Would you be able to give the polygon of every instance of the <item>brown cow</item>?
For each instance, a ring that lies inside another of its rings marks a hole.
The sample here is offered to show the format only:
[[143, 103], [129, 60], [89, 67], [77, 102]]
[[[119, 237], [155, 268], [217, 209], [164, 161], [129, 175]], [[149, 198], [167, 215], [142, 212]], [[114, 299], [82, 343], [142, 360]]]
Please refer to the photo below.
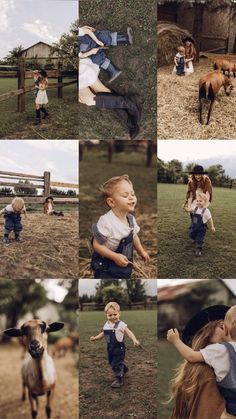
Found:
[[70, 351], [74, 351], [77, 345], [78, 345], [79, 339], [78, 335], [69, 335], [69, 336], [58, 339], [58, 340], [54, 345], [52, 351], [53, 356], [62, 357], [70, 350]]

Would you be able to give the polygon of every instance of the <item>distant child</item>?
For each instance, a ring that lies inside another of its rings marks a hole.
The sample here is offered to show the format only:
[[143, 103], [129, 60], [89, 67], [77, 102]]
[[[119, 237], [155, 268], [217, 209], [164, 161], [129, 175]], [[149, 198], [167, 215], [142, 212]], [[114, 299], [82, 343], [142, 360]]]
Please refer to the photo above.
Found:
[[50, 215], [63, 216], [64, 216], [63, 212], [61, 211], [59, 212], [54, 210], [54, 205], [53, 200], [54, 200], [52, 196], [48, 196], [45, 200], [43, 207], [44, 207], [44, 214]]
[[220, 393], [224, 397], [226, 404], [226, 408], [227, 414], [221, 417], [227, 418], [236, 417], [231, 415], [236, 415], [236, 306], [233, 306], [227, 311], [223, 322], [217, 326], [214, 336], [214, 342], [199, 351], [195, 351], [184, 343], [181, 340], [177, 329], [170, 329], [167, 334], [167, 340], [173, 344], [186, 361], [193, 363], [204, 362], [213, 368]]
[[106, 312], [107, 321], [104, 326], [102, 332], [96, 336], [92, 336], [90, 339], [91, 343], [93, 341], [99, 340], [105, 337], [107, 343], [108, 361], [115, 375], [115, 381], [112, 382], [111, 387], [114, 388], [120, 388], [123, 384], [124, 374], [128, 372], [128, 368], [124, 362], [125, 358], [125, 354], [124, 333], [133, 341], [134, 346], [139, 346], [140, 344], [131, 330], [128, 329], [127, 324], [120, 320], [120, 307], [118, 303], [114, 302], [109, 302], [105, 307], [104, 311]]
[[109, 83], [115, 80], [121, 73], [121, 72], [106, 55], [105, 51], [109, 46], [126, 45], [131, 45], [133, 42], [133, 40], [131, 28], [127, 28], [127, 33], [112, 32], [108, 30], [97, 30], [90, 27], [86, 26], [79, 29], [79, 46], [80, 50], [79, 57], [84, 58], [90, 57], [93, 63], [97, 64], [101, 68], [106, 71], [109, 75]]
[[37, 81], [35, 83], [35, 87], [38, 92], [36, 95], [35, 99], [36, 113], [36, 119], [35, 123], [40, 125], [41, 121], [41, 111], [43, 114], [43, 118], [45, 118], [49, 116], [48, 109], [47, 111], [46, 106], [48, 103], [48, 98], [47, 93], [46, 91], [48, 87], [48, 83], [47, 72], [44, 70], [40, 70], [39, 73], [39, 77]]
[[128, 175], [123, 175], [114, 177], [105, 182], [100, 189], [103, 197], [110, 210], [106, 214], [101, 216], [96, 224], [92, 224], [93, 244], [94, 252], [92, 256], [91, 267], [95, 274], [95, 278], [101, 279], [124, 278], [130, 278], [132, 271], [133, 261], [133, 246], [146, 263], [150, 262], [150, 257], [143, 247], [138, 236], [140, 228], [137, 224], [135, 218], [130, 212], [133, 212], [137, 203], [137, 199], [133, 187], [132, 183]]
[[20, 240], [20, 232], [21, 232], [23, 228], [21, 222], [21, 215], [23, 212], [26, 218], [26, 212], [25, 203], [23, 199], [17, 197], [12, 200], [11, 204], [7, 205], [5, 208], [0, 211], [0, 215], [4, 214], [5, 221], [4, 232], [3, 242], [6, 243], [10, 242], [9, 241], [9, 235], [13, 230], [15, 234], [15, 240], [19, 242]]
[[196, 245], [196, 249], [195, 256], [202, 256], [202, 249], [207, 228], [207, 224], [208, 222], [213, 233], [216, 231], [214, 225], [210, 210], [206, 207], [209, 205], [209, 201], [207, 195], [201, 192], [196, 192], [196, 198], [191, 205], [191, 209], [185, 205], [184, 209], [186, 212], [191, 213], [191, 225], [189, 229], [189, 236]]

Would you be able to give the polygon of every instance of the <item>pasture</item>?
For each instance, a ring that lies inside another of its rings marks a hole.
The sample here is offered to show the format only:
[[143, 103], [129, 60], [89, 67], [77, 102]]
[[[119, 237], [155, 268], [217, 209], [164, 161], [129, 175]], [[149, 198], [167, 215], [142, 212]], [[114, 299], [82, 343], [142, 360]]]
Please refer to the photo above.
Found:
[[[137, 99], [141, 104], [143, 108], [143, 113], [140, 128], [140, 133], [138, 138], [156, 139], [156, 2], [153, 0], [135, 0], [135, 6], [133, 0], [120, 0], [112, 3], [112, 8], [109, 0], [97, 1], [94, 9], [94, 1], [90, 0], [80, 0], [80, 26], [89, 25], [99, 29], [107, 29], [120, 32], [126, 32], [127, 27], [132, 27], [134, 34], [134, 41], [132, 46], [125, 46], [111, 47], [108, 52], [109, 58], [122, 70], [122, 74], [110, 85], [106, 84], [107, 77], [102, 70], [99, 76], [106, 86], [110, 87], [116, 91], [122, 93], [128, 92], [138, 94]], [[89, 107], [85, 105], [79, 104], [79, 139], [109, 139], [114, 138], [125, 139], [129, 139], [128, 133], [116, 116], [111, 110], [101, 110], [94, 107]]]
[[[78, 117], [77, 86], [75, 84], [63, 88], [63, 99], [57, 99], [57, 88], [48, 89], [47, 92], [49, 102], [48, 107], [50, 117], [42, 121], [41, 125], [34, 125], [35, 119], [35, 106], [33, 92], [26, 93], [26, 111], [22, 113], [17, 112], [17, 97], [9, 99], [0, 103], [1, 122], [0, 123], [0, 138], [9, 139], [75, 139], [79, 137], [78, 132]], [[0, 94], [17, 89], [17, 79], [11, 78], [0, 78]], [[26, 79], [26, 85], [29, 86], [33, 85], [32, 80]], [[57, 79], [49, 79], [49, 83], [57, 83]], [[72, 81], [66, 78], [62, 81]]]
[[[26, 419], [31, 417], [30, 410], [30, 406], [27, 394], [24, 402], [21, 401], [22, 389], [21, 376], [22, 354], [22, 347], [17, 343], [0, 344], [0, 374], [1, 378], [0, 383], [0, 417], [3, 419]], [[69, 353], [64, 357], [54, 359], [57, 375], [57, 382], [55, 392], [55, 396], [52, 402], [52, 417], [64, 419], [67, 418], [74, 419], [78, 419], [78, 375], [76, 367], [76, 354]], [[39, 408], [38, 419], [45, 418], [45, 412], [44, 410], [46, 397], [42, 395], [39, 399]], [[50, 354], [50, 346], [49, 351]]]
[[[208, 58], [201, 58], [199, 63], [194, 64], [194, 73], [187, 76], [181, 77], [171, 74], [175, 64], [159, 68], [157, 80], [158, 102], [158, 115], [157, 135], [159, 139], [180, 139], [184, 140], [205, 139], [236, 139], [236, 120], [235, 116], [236, 98], [236, 79], [231, 77], [234, 89], [230, 97], [226, 96], [223, 87], [220, 91], [213, 107], [211, 118], [209, 125], [201, 125], [198, 120], [198, 82], [201, 76], [213, 70], [213, 62]], [[206, 123], [207, 114], [209, 102], [203, 110], [203, 122]]]
[[22, 215], [22, 220], [23, 230], [21, 234], [21, 242], [15, 242], [13, 233], [10, 234], [10, 243], [5, 245], [2, 241], [4, 224], [4, 218], [0, 216], [0, 230], [1, 234], [0, 249], [0, 263], [1, 267], [0, 274], [0, 279], [4, 279], [8, 278], [15, 279], [27, 279], [38, 278], [42, 279], [49, 278], [78, 278], [78, 213], [75, 206], [70, 208], [65, 206], [64, 217], [49, 216], [45, 215], [41, 212], [28, 212], [26, 220]]
[[90, 263], [92, 251], [91, 242], [91, 227], [92, 223], [97, 222], [100, 216], [106, 213], [109, 209], [100, 197], [99, 186], [111, 177], [127, 173], [133, 182], [138, 201], [135, 211], [135, 217], [140, 227], [139, 236], [144, 247], [149, 253], [152, 261], [146, 265], [139, 256], [135, 252], [134, 259], [135, 266], [134, 267], [133, 277], [140, 278], [156, 278], [156, 221], [157, 217], [156, 212], [156, 170], [155, 166], [149, 168], [145, 167], [145, 155], [137, 152], [130, 152], [114, 153], [112, 163], [108, 164], [107, 159], [106, 152], [99, 150], [88, 150], [84, 153], [84, 157], [80, 165], [80, 278], [92, 278], [93, 274], [90, 270]]
[[156, 339], [157, 314], [156, 310], [150, 311], [138, 311], [121, 312], [121, 319], [127, 323], [129, 327], [140, 341], [144, 349], [138, 347], [134, 347], [132, 341], [126, 337], [126, 361], [129, 368], [129, 372], [125, 377], [125, 382], [123, 387], [119, 389], [111, 389], [110, 385], [113, 380], [113, 374], [107, 360], [106, 345], [104, 340], [93, 342], [89, 341], [90, 336], [98, 334], [106, 320], [103, 312], [80, 312], [80, 361], [79, 365], [80, 377], [80, 416], [87, 418], [135, 418], [141, 419], [146, 418], [157, 418], [157, 381], [156, 364], [157, 360]]
[[158, 249], [159, 253], [158, 260], [158, 278], [204, 278], [208, 279], [225, 278], [235, 278], [236, 274], [236, 262], [235, 258], [236, 248], [235, 231], [236, 215], [235, 210], [236, 190], [223, 188], [213, 187], [213, 201], [209, 208], [212, 214], [216, 230], [214, 235], [209, 228], [205, 237], [205, 244], [203, 248], [202, 257], [195, 257], [195, 248], [188, 236], [188, 228], [190, 224], [190, 217], [181, 207], [185, 200], [186, 189], [186, 185], [158, 184]]

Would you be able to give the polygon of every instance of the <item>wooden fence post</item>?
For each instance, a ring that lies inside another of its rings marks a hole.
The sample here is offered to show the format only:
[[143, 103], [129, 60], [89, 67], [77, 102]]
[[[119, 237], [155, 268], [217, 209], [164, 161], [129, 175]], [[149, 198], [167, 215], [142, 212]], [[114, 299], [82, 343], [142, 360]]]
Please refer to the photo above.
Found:
[[[63, 78], [61, 74], [62, 66], [62, 64], [59, 60], [58, 65], [58, 83], [62, 83], [63, 82]], [[63, 87], [58, 87], [58, 98], [63, 98]]]
[[[21, 55], [18, 60], [18, 89], [24, 89], [25, 87], [25, 62], [23, 57]], [[25, 93], [22, 94], [17, 96], [17, 111], [20, 112], [24, 112], [25, 110]]]
[[46, 197], [50, 195], [50, 172], [44, 172], [44, 196]]

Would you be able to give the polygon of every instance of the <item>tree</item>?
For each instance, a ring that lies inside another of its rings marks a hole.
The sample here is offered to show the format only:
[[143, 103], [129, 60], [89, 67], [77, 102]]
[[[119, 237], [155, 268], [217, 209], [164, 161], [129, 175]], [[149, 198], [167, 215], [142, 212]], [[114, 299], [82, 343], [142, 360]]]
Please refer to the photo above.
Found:
[[[19, 181], [19, 186], [14, 187], [15, 194], [18, 195], [37, 195], [37, 190], [31, 182], [27, 180], [23, 181]], [[32, 187], [30, 188], [24, 188], [24, 185], [32, 185]]]
[[128, 279], [130, 280], [126, 280], [127, 291], [129, 299], [129, 302], [137, 302], [144, 301], [146, 296], [145, 286], [144, 285], [141, 280], [142, 279]]
[[61, 37], [58, 42], [53, 43], [52, 48], [52, 55], [56, 52], [63, 62], [63, 67], [67, 69], [76, 70], [78, 69], [78, 28], [79, 24], [77, 19], [75, 22], [71, 24], [70, 28], [69, 33], [64, 33]]
[[1, 188], [0, 191], [0, 196], [12, 196], [13, 194], [13, 192], [11, 188], [3, 187], [5, 188]]
[[7, 56], [3, 58], [3, 62], [8, 65], [16, 65], [18, 64], [18, 60], [19, 58], [22, 54], [22, 52], [24, 49], [22, 45], [20, 45], [10, 50]]
[[120, 283], [118, 286], [117, 286], [113, 284], [110, 284], [108, 285], [102, 289], [101, 293], [102, 299], [103, 304], [106, 305], [108, 302], [113, 301], [117, 302], [119, 305], [123, 305], [128, 303], [128, 298], [127, 293], [124, 289]]

